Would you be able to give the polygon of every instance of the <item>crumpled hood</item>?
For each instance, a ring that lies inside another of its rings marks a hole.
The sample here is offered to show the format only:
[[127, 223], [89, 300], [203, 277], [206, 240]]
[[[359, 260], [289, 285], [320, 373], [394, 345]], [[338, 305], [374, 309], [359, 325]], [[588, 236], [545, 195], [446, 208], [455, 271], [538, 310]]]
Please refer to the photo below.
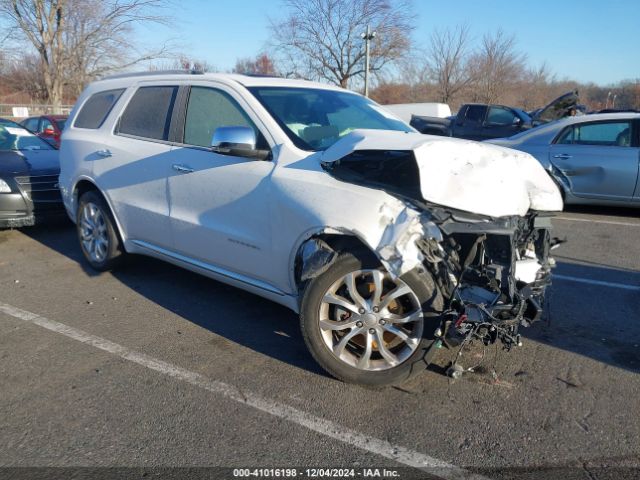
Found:
[[375, 130], [356, 130], [342, 138], [323, 153], [321, 161], [331, 169], [338, 168], [342, 159], [358, 152], [364, 157], [370, 152], [412, 152], [419, 176], [417, 182], [422, 199], [434, 203], [456, 209], [493, 217], [516, 215], [524, 216], [530, 209], [541, 211], [561, 211], [563, 207], [561, 195], [556, 185], [536, 159], [526, 153], [487, 144], [464, 140], [402, 132]]

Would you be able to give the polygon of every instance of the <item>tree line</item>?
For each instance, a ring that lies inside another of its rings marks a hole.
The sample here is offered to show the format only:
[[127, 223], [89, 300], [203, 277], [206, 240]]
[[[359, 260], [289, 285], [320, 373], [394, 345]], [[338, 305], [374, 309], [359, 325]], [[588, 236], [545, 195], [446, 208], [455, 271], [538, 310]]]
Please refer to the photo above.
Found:
[[[441, 102], [450, 104], [453, 109], [464, 102], [505, 103], [529, 110], [542, 106], [560, 94], [578, 88], [583, 102], [593, 109], [612, 108], [640, 108], [640, 80], [630, 80], [606, 87], [556, 77], [545, 64], [532, 69], [525, 53], [519, 50], [516, 37], [501, 30], [486, 33], [479, 39], [473, 38], [468, 25], [436, 30], [419, 44], [414, 41], [415, 13], [409, 0], [282, 0], [282, 15], [269, 20], [270, 36], [263, 50], [253, 58], [239, 58], [231, 71], [317, 80], [361, 91], [364, 71], [364, 48], [362, 36], [368, 25], [377, 34], [371, 43], [370, 71], [374, 79], [371, 96], [380, 103]], [[42, 102], [57, 106], [74, 101], [87, 83], [104, 75], [133, 68], [157, 70], [177, 68], [216, 72], [216, 67], [205, 60], [196, 60], [178, 52], [170, 43], [144, 49], [137, 34], [137, 27], [153, 24], [167, 24], [172, 0], [0, 0], [0, 98], [11, 103]]]

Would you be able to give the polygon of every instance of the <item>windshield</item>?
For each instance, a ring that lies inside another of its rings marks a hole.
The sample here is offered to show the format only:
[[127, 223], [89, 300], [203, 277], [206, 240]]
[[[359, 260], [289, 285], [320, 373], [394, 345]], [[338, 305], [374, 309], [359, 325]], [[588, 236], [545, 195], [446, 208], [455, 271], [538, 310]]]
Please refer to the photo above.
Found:
[[15, 123], [6, 121], [2, 121], [0, 124], [0, 150], [52, 150], [53, 147], [23, 127]]
[[61, 131], [64, 129], [66, 122], [67, 119], [65, 118], [63, 119], [57, 119], [56, 122], [58, 125], [59, 130]]
[[341, 138], [356, 129], [392, 130], [409, 132], [415, 130], [367, 98], [352, 93], [332, 90], [304, 88], [272, 87], [251, 87], [250, 91], [269, 112], [298, 148], [313, 151], [325, 150]]

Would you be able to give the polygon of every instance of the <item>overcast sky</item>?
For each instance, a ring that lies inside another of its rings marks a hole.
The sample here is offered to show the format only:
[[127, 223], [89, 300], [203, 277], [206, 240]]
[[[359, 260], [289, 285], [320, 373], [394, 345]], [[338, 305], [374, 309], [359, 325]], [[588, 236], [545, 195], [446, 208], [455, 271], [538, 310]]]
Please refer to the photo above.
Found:
[[[479, 40], [483, 33], [501, 28], [510, 34], [516, 34], [519, 49], [527, 55], [531, 66], [538, 66], [544, 62], [560, 78], [569, 78], [584, 82], [592, 81], [604, 85], [626, 79], [640, 78], [640, 50], [637, 45], [640, 20], [640, 0], [531, 0], [527, 1], [489, 0], [413, 0], [417, 19], [413, 38], [416, 45], [425, 46], [433, 29], [467, 23], [470, 27], [475, 39]], [[193, 58], [202, 59], [222, 70], [232, 69], [237, 58], [254, 56], [265, 47], [269, 35], [268, 18], [281, 18], [284, 14], [279, 0], [177, 0], [179, 8], [170, 15], [175, 18], [173, 31], [158, 27], [140, 32], [142, 40], [148, 43], [160, 42], [169, 35], [177, 38], [183, 50]]]

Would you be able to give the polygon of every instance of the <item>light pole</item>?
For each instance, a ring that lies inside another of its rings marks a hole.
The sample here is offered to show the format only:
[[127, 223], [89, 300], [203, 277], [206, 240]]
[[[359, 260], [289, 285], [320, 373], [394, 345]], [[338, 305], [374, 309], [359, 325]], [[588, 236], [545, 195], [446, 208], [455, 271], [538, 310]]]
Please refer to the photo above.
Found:
[[606, 110], [609, 106], [609, 101], [612, 94], [611, 90], [610, 92], [609, 90], [606, 100], [605, 108]]
[[615, 109], [615, 107], [616, 99], [618, 95], [616, 94], [614, 94], [613, 97], [612, 108]]
[[370, 59], [370, 41], [375, 38], [376, 32], [371, 32], [369, 24], [367, 25], [367, 29], [365, 33], [361, 34], [361, 36], [365, 42], [365, 82], [364, 95], [368, 98], [369, 90], [369, 73], [370, 65], [369, 67]]

